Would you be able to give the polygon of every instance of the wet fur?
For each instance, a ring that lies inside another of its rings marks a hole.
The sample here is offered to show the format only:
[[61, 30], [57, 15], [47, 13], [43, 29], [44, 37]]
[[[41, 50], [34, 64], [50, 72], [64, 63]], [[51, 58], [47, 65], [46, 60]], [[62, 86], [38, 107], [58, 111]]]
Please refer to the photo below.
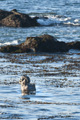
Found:
[[30, 78], [29, 77], [24, 75], [25, 76], [22, 76], [19, 82], [21, 85], [22, 94], [23, 93], [28, 93], [32, 91], [35, 91], [36, 90], [35, 85], [36, 84], [31, 84], [30, 82]]

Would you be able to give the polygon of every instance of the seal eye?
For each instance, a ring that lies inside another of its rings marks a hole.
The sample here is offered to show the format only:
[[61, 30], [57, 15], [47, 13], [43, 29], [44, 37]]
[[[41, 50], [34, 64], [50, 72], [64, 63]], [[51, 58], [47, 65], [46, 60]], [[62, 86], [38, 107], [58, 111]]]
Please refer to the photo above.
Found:
[[23, 77], [22, 81], [25, 80]]

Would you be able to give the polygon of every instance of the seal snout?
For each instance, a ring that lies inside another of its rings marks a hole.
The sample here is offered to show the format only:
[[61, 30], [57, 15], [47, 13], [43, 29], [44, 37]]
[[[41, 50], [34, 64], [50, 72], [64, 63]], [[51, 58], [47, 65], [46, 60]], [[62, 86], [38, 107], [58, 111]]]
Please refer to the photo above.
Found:
[[30, 78], [28, 76], [24, 75], [23, 75], [20, 80], [19, 82], [20, 84], [24, 82], [22, 81], [25, 81], [25, 85], [30, 83]]

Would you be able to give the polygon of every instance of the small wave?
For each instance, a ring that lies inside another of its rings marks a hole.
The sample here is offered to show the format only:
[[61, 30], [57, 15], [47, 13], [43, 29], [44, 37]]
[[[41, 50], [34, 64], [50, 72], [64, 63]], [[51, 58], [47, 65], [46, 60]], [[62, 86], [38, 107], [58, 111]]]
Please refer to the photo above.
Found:
[[64, 25], [75, 26], [80, 26], [80, 24], [79, 23], [75, 23], [68, 22], [64, 23]]
[[38, 19], [37, 22], [42, 25], [48, 26], [49, 25], [60, 24], [64, 21], [61, 21], [57, 18], [53, 16], [54, 17], [46, 16], [48, 17], [43, 17]]
[[18, 40], [15, 40], [11, 42], [0, 43], [0, 46], [11, 45], [17, 45], [18, 44]]
[[47, 19], [38, 19], [37, 22], [42, 25], [48, 26], [49, 25], [60, 24], [61, 22], [57, 20], [53, 19], [55, 20]]
[[41, 18], [37, 19], [37, 22], [41, 25], [45, 26], [56, 25], [56, 24], [59, 25], [69, 25], [76, 26], [80, 26], [80, 20], [78, 19], [73, 19], [69, 17], [60, 16], [56, 15], [57, 16], [48, 15], [50, 16], [39, 17]]

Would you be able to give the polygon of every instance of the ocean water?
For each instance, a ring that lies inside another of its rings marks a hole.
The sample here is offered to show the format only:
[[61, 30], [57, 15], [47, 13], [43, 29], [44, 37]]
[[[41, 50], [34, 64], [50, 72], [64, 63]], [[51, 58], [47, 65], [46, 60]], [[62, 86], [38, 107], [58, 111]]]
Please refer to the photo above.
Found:
[[[14, 120], [18, 119], [23, 120], [74, 120], [80, 120], [80, 51], [78, 50], [70, 50], [69, 52], [61, 54], [57, 53], [53, 54], [44, 53], [40, 54], [29, 54], [25, 53], [21, 54], [10, 54], [0, 53], [0, 119], [10, 120]], [[0, 28], [0, 46], [9, 45], [16, 45], [21, 43], [25, 41], [27, 37], [33, 36], [37, 36], [45, 34], [49, 34], [57, 38], [57, 40], [67, 42], [76, 41], [80, 41], [80, 0], [43, 0], [45, 1], [37, 0], [22, 0], [24, 1], [18, 0], [0, 0], [0, 9], [8, 10], [9, 11], [13, 9], [17, 9], [19, 12], [28, 14], [32, 17], [38, 16], [39, 18], [37, 21], [42, 25], [38, 27], [21, 28], [1, 27]], [[27, 74], [30, 78], [32, 83], [35, 83], [36, 87], [36, 93], [34, 94], [26, 95], [22, 95], [21, 90], [19, 83], [19, 79], [23, 74]]]

